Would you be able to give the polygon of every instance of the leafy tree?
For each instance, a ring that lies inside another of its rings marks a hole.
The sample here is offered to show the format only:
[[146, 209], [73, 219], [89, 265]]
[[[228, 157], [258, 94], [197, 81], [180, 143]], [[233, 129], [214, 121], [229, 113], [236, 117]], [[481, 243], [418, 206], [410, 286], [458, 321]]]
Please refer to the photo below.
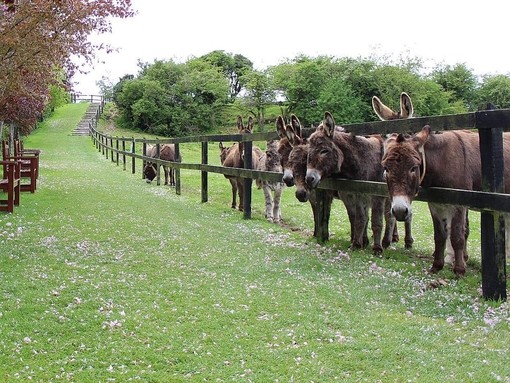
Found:
[[451, 103], [460, 102], [464, 104], [467, 110], [476, 110], [476, 93], [478, 85], [477, 77], [475, 75], [471, 70], [467, 68], [466, 64], [457, 64], [453, 66], [449, 65], [438, 65], [432, 72], [430, 76], [432, 80], [442, 86], [443, 89], [451, 95]]
[[224, 75], [228, 79], [230, 86], [229, 98], [232, 102], [239, 94], [244, 87], [243, 77], [253, 70], [253, 64], [249, 59], [242, 55], [238, 54], [226, 53], [221, 50], [216, 50], [200, 57], [199, 59], [203, 60], [221, 69]]
[[[7, 103], [23, 99], [40, 100], [47, 99], [50, 91], [50, 85], [61, 85], [58, 73], [60, 69], [64, 69], [69, 79], [81, 67], [73, 58], [82, 58], [85, 66], [90, 64], [97, 51], [110, 48], [88, 42], [88, 37], [92, 32], [103, 33], [111, 31], [110, 17], [129, 17], [134, 14], [130, 9], [132, 0], [121, 0], [93, 2], [84, 0], [63, 0], [57, 1], [34, 0], [30, 1], [0, 1], [0, 121], [16, 122], [21, 125], [30, 124], [31, 120], [22, 109], [22, 105], [18, 104], [19, 117], [12, 108], [7, 112]], [[39, 108], [33, 114], [41, 114], [46, 104], [38, 101], [31, 106]]]
[[264, 131], [265, 109], [269, 103], [275, 103], [275, 95], [272, 89], [270, 79], [266, 73], [258, 71], [253, 71], [243, 76], [243, 81], [245, 84], [246, 93], [243, 98], [243, 104], [247, 106], [258, 122], [259, 129]]
[[176, 136], [198, 131], [208, 131], [216, 125], [215, 114], [217, 108], [225, 104], [228, 96], [228, 83], [219, 68], [203, 60], [193, 59], [184, 64], [178, 64], [172, 61], [164, 61], [158, 60], [151, 64], [141, 65], [141, 70], [137, 78], [124, 78], [114, 86], [114, 100], [120, 111], [119, 123], [123, 126], [166, 136]]
[[483, 78], [482, 83], [478, 91], [478, 108], [485, 108], [488, 103], [491, 103], [495, 105], [499, 108], [510, 108], [510, 76], [500, 74], [498, 75], [488, 75]]

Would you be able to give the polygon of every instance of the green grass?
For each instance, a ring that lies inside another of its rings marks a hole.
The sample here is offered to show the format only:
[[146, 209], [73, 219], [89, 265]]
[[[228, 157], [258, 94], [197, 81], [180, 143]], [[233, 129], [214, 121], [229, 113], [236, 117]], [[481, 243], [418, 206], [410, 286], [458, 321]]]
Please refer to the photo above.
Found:
[[[321, 246], [310, 238], [313, 226], [309, 204], [298, 203], [291, 188], [283, 192], [283, 226], [271, 224], [263, 219], [262, 191], [253, 190], [253, 220], [243, 220], [242, 213], [230, 209], [230, 183], [221, 175], [209, 174], [209, 202], [200, 203], [200, 177], [196, 171], [182, 170], [182, 195], [178, 196], [172, 188], [144, 183], [138, 170], [134, 175], [101, 156], [89, 138], [69, 135], [86, 109], [86, 104], [73, 104], [61, 108], [26, 139], [26, 147], [42, 148], [40, 178], [36, 194], [23, 193], [20, 207], [12, 214], [0, 214], [0, 381], [69, 382], [482, 382], [510, 381], [510, 327], [508, 303], [485, 302], [480, 296], [479, 227], [477, 213], [471, 213], [470, 265], [466, 278], [455, 280], [449, 267], [434, 277], [425, 272], [431, 263], [432, 233], [426, 205], [417, 203], [414, 224], [415, 245], [413, 251], [405, 251], [400, 243], [377, 258], [368, 251], [347, 252], [348, 233], [344, 208], [335, 201], [330, 225], [331, 241]], [[181, 147], [184, 161], [199, 162], [200, 148], [191, 143]], [[209, 162], [219, 163], [217, 146], [210, 145]], [[436, 289], [427, 288], [438, 277], [447, 280], [447, 285]], [[114, 130], [112, 134], [129, 136], [133, 133]]]

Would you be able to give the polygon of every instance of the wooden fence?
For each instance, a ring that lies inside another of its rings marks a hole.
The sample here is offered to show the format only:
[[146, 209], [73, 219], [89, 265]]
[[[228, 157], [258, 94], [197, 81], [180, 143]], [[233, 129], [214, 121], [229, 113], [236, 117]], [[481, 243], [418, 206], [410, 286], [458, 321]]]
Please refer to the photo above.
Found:
[[71, 103], [83, 102], [98, 103], [103, 103], [105, 98], [101, 95], [92, 95], [94, 94], [89, 95], [85, 95], [77, 93], [71, 93], [70, 96]]
[[[346, 131], [359, 135], [397, 133], [417, 133], [427, 124], [437, 131], [460, 129], [478, 129], [480, 140], [483, 191], [478, 192], [454, 189], [438, 188], [421, 188], [416, 199], [421, 201], [462, 205], [481, 212], [481, 259], [483, 296], [487, 299], [500, 300], [507, 300], [504, 220], [501, 213], [510, 213], [510, 195], [504, 194], [502, 141], [503, 131], [510, 131], [510, 109], [503, 110], [490, 110], [454, 115], [424, 117], [405, 120], [381, 121], [343, 125]], [[276, 131], [264, 133], [221, 135], [207, 135], [166, 139], [142, 139], [107, 136], [98, 131], [95, 125], [90, 123], [90, 134], [97, 149], [119, 165], [121, 160], [125, 171], [127, 166], [127, 157], [131, 158], [131, 172], [136, 174], [135, 159], [147, 160], [144, 149], [147, 144], [174, 143], [178, 154], [180, 144], [193, 143], [202, 143], [202, 156], [200, 164], [154, 160], [159, 166], [167, 165], [176, 169], [176, 193], [181, 194], [180, 169], [189, 169], [201, 172], [202, 187], [201, 192], [202, 202], [208, 202], [208, 173], [217, 173], [245, 178], [244, 215], [246, 219], [251, 218], [251, 188], [253, 179], [260, 179], [272, 181], [281, 181], [282, 173], [251, 170], [251, 151], [253, 142], [277, 139]], [[382, 196], [388, 196], [386, 184], [379, 182], [357, 181], [330, 178], [321, 181], [317, 189], [318, 207], [318, 240], [323, 241], [328, 230], [327, 214], [321, 196], [326, 190], [340, 190]], [[245, 168], [228, 168], [208, 164], [208, 143], [227, 142], [245, 142]], [[313, 129], [305, 129], [303, 133], [305, 137], [312, 133]], [[137, 144], [141, 145], [141, 154], [136, 153]], [[160, 180], [158, 171], [158, 185]]]

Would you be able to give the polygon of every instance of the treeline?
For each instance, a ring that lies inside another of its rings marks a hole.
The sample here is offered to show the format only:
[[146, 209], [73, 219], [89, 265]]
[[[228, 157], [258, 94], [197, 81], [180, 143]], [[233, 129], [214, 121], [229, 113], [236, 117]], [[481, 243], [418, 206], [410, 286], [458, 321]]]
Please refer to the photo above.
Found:
[[140, 72], [136, 75], [126, 75], [110, 88], [103, 84], [102, 90], [111, 96], [118, 110], [117, 123], [123, 127], [169, 137], [211, 132], [225, 126], [232, 126], [235, 114], [252, 115], [258, 123], [259, 130], [263, 130], [267, 114], [275, 110], [285, 116], [295, 112], [306, 126], [319, 123], [325, 111], [332, 111], [337, 122], [346, 123], [369, 121], [377, 119], [372, 110], [371, 99], [375, 94], [397, 110], [400, 92], [404, 91], [411, 95], [416, 115], [424, 116], [462, 113], [482, 108], [490, 102], [500, 108], [510, 108], [510, 78], [507, 74], [477, 76], [464, 62], [453, 65], [439, 64], [427, 73], [421, 60], [417, 58], [401, 58], [396, 62], [386, 58], [339, 58], [323, 56], [317, 57], [300, 56], [264, 70], [255, 70], [251, 61], [243, 55], [214, 51], [203, 56], [180, 63], [169, 60], [158, 60], [151, 63], [139, 63]]

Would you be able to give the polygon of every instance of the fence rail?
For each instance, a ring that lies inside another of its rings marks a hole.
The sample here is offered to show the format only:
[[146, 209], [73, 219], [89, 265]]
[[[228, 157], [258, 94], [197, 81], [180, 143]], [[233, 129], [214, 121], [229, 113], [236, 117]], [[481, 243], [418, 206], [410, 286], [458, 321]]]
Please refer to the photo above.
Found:
[[[482, 179], [485, 191], [474, 191], [440, 188], [421, 188], [416, 199], [420, 201], [461, 205], [481, 212], [482, 240], [481, 252], [482, 256], [482, 284], [483, 296], [487, 299], [506, 300], [506, 269], [504, 224], [500, 218], [500, 213], [510, 213], [510, 196], [497, 191], [503, 177], [502, 132], [510, 130], [510, 110], [491, 110], [453, 115], [424, 117], [405, 120], [381, 121], [343, 125], [347, 132], [360, 135], [398, 133], [417, 133], [427, 124], [437, 131], [461, 129], [475, 129], [479, 130], [482, 162]], [[148, 161], [145, 150], [147, 144], [155, 144], [174, 143], [178, 152], [180, 144], [193, 143], [202, 143], [202, 162], [199, 164], [149, 159], [159, 166], [166, 165], [174, 168], [176, 173], [176, 193], [180, 195], [180, 169], [199, 170], [202, 174], [202, 202], [208, 202], [207, 180], [208, 172], [245, 178], [244, 215], [247, 219], [251, 218], [251, 182], [255, 179], [274, 181], [281, 181], [282, 173], [251, 170], [247, 168], [231, 168], [209, 165], [207, 153], [208, 144], [214, 142], [246, 142], [245, 152], [251, 153], [252, 142], [278, 139], [276, 131], [263, 133], [220, 135], [204, 135], [189, 137], [154, 139], [116, 137], [108, 136], [98, 131], [96, 124], [90, 123], [90, 135], [96, 148], [119, 165], [121, 160], [125, 171], [127, 164], [127, 157], [131, 158], [131, 172], [136, 173], [135, 159]], [[349, 191], [381, 196], [388, 196], [386, 183], [363, 181], [356, 181], [330, 178], [321, 181], [318, 187], [319, 192], [327, 189]], [[319, 225], [318, 241], [324, 241], [323, 233], [328, 233], [328, 213], [319, 209], [317, 218]], [[303, 136], [308, 136], [315, 129], [304, 129]], [[142, 154], [136, 154], [136, 144], [141, 144]], [[159, 168], [156, 182], [160, 183]], [[326, 205], [319, 202], [319, 206]]]

